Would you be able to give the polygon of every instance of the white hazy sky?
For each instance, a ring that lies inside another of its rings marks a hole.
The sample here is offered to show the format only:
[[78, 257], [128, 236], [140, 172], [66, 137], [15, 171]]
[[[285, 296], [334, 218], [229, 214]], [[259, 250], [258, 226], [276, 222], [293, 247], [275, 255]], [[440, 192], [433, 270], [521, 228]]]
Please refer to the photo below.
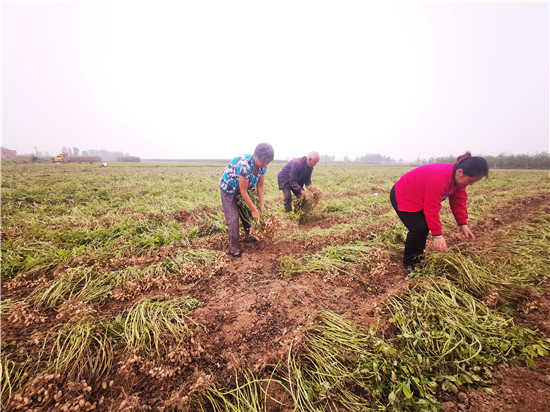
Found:
[[268, 142], [274, 146], [277, 160], [298, 157], [312, 150], [339, 157], [377, 153], [407, 160], [472, 151], [476, 155], [549, 151], [549, 2], [515, 2], [437, 1], [425, 2], [329, 0], [221, 1], [112, 0], [108, 1], [2, 1], [2, 145], [22, 153], [43, 152], [58, 153], [62, 146], [120, 151], [145, 158], [229, 158], [252, 151], [257, 143]]

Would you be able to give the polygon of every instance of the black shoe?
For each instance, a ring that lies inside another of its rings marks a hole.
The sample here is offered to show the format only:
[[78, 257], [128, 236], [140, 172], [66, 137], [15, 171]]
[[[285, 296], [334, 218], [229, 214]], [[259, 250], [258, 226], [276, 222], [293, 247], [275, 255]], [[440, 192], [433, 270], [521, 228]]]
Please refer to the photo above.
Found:
[[407, 265], [406, 266], [404, 263], [403, 268], [407, 275], [414, 271], [414, 265], [409, 264]]
[[228, 253], [232, 256], [230, 257], [236, 258], [240, 258], [241, 256], [241, 252], [236, 253], [232, 253], [230, 252]]
[[251, 236], [246, 236], [243, 241], [243, 242], [248, 243], [252, 243], [257, 241], [257, 239], [255, 237]]

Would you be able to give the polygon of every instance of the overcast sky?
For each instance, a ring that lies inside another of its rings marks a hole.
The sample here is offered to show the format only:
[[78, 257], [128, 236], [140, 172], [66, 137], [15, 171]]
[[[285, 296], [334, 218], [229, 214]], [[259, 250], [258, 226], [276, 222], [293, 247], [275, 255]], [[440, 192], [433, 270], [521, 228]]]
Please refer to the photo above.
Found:
[[549, 2], [516, 2], [436, 1], [428, 2], [312, 0], [242, 1], [166, 1], [113, 0], [107, 1], [2, 1], [2, 146], [24, 153], [41, 152], [59, 153], [62, 146], [120, 151], [144, 158], [229, 158], [252, 151], [258, 142], [271, 142], [277, 159], [295, 158], [313, 150], [340, 158], [377, 153], [405, 160], [473, 151], [474, 155], [533, 153], [549, 150]]

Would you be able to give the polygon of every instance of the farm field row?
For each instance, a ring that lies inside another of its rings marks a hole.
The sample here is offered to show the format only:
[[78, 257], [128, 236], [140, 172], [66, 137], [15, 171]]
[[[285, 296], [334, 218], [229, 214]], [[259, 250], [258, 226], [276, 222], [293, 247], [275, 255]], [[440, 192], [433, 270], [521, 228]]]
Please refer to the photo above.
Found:
[[[535, 324], [536, 331], [521, 326], [515, 318], [540, 297], [550, 263], [548, 199], [550, 195], [547, 171], [491, 171], [490, 177], [468, 188], [471, 226], [480, 239], [473, 245], [466, 245], [458, 235], [447, 205], [442, 212], [442, 221], [452, 249], [447, 255], [429, 253], [425, 266], [413, 277], [405, 278], [399, 264], [405, 230], [391, 208], [388, 195], [393, 183], [409, 168], [356, 165], [317, 165], [312, 183], [322, 192], [322, 200], [309, 216], [285, 215], [276, 180], [281, 165], [269, 165], [265, 188], [268, 212], [256, 234], [260, 241], [246, 246], [240, 261], [229, 258], [225, 223], [220, 203], [218, 181], [224, 165], [110, 165], [106, 167], [67, 165], [2, 165], [2, 406], [8, 410], [107, 410], [111, 409], [156, 410], [338, 410], [362, 410], [381, 407], [434, 410], [444, 402], [459, 403], [452, 395], [470, 386], [490, 388], [492, 373], [502, 364], [522, 363], [534, 368], [536, 358], [547, 354], [550, 330]], [[442, 327], [449, 318], [457, 328]]]

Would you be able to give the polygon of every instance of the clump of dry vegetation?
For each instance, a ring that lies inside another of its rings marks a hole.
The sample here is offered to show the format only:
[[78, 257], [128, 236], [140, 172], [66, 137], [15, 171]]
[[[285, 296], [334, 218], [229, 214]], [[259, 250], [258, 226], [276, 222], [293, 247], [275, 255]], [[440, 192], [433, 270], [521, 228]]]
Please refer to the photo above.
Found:
[[262, 239], [268, 240], [272, 240], [275, 236], [279, 232], [284, 229], [283, 222], [278, 218], [276, 214], [267, 211], [262, 213], [259, 219], [252, 224], [252, 229], [255, 235], [256, 235]]
[[[240, 195], [238, 197], [238, 206], [241, 210], [242, 216], [251, 226], [251, 232], [253, 235], [266, 240], [272, 240], [276, 233], [281, 231], [283, 228], [283, 224], [276, 214], [270, 211], [261, 212], [260, 218], [256, 220], [252, 217], [252, 213], [249, 207]], [[260, 211], [258, 194], [256, 190], [251, 190], [249, 193], [250, 198], [259, 211]]]
[[314, 220], [318, 219], [318, 214], [316, 208], [318, 204], [322, 198], [322, 192], [317, 188], [313, 186], [309, 186], [306, 192], [306, 196], [301, 196], [294, 200], [293, 205], [293, 210], [295, 214], [298, 218], [299, 223], [305, 223]]
[[372, 249], [364, 242], [352, 242], [347, 244], [338, 246], [328, 246], [319, 252], [311, 255], [307, 254], [300, 257], [294, 258], [286, 256], [279, 260], [279, 266], [282, 277], [288, 277], [294, 274], [305, 273], [329, 273], [333, 272], [350, 275], [354, 273], [355, 269], [368, 267], [371, 262]]
[[318, 204], [322, 197], [322, 193], [317, 187], [313, 186], [309, 186], [306, 192], [306, 196], [301, 196], [294, 200], [293, 204], [293, 208], [296, 213], [307, 213], [312, 211]]

